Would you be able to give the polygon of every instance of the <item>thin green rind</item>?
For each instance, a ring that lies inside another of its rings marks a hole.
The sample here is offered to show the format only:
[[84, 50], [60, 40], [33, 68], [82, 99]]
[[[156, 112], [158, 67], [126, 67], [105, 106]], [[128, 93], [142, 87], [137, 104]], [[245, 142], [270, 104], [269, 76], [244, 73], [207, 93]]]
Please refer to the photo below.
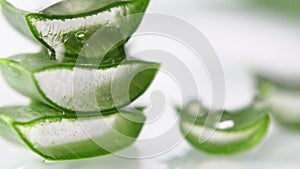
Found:
[[[238, 133], [245, 132], [251, 132], [251, 134], [247, 137], [240, 140], [224, 143], [220, 142], [221, 143], [212, 143], [211, 139], [213, 138], [214, 131], [209, 138], [205, 138], [205, 140], [200, 140], [200, 134], [204, 134], [199, 132], [199, 135], [196, 135], [191, 132], [195, 127], [203, 127], [206, 121], [207, 115], [200, 117], [192, 117], [188, 114], [190, 113], [180, 112], [181, 117], [180, 128], [182, 133], [185, 137], [188, 142], [194, 147], [199, 150], [210, 154], [219, 155], [225, 155], [239, 153], [250, 149], [261, 142], [264, 138], [267, 133], [270, 123], [270, 117], [267, 109], [261, 109], [260, 112], [262, 114], [259, 118], [255, 117], [249, 122], [246, 121], [252, 116], [247, 115], [251, 109], [251, 106], [244, 110], [240, 110], [237, 112], [224, 112], [222, 116], [222, 121], [230, 120], [231, 119], [235, 119], [234, 122], [237, 122], [239, 118], [241, 121], [235, 127], [226, 129], [220, 129], [216, 128], [216, 129], [209, 127], [205, 129], [213, 130], [216, 132], [220, 132], [223, 134], [229, 134], [227, 135]], [[184, 127], [184, 124], [189, 124], [193, 126], [189, 128]], [[258, 110], [252, 109], [254, 111]]]
[[26, 69], [18, 65], [17, 62], [11, 60], [5, 59], [0, 59], [0, 69], [6, 82], [15, 90], [22, 94], [22, 95], [27, 96], [31, 98], [36, 100], [40, 100], [42, 102], [47, 102], [47, 101], [40, 93], [39, 95], [39, 90], [35, 80], [32, 73]]
[[256, 84], [257, 88], [260, 89], [264, 89], [263, 91], [259, 90], [260, 93], [258, 94], [267, 94], [271, 92], [275, 89], [282, 89], [288, 91], [300, 91], [300, 81], [296, 79], [282, 78], [278, 76], [274, 77], [266, 75], [261, 74], [257, 74], [253, 76], [255, 76]]
[[[136, 10], [136, 13], [140, 13], [145, 11], [146, 7], [148, 6], [149, 0], [120, 0], [114, 2], [112, 1], [103, 6], [91, 11], [85, 12], [74, 14], [66, 14], [62, 15], [53, 13], [46, 13], [42, 12], [44, 11], [52, 7], [52, 6], [49, 7], [41, 11], [39, 12], [41, 13], [31, 13], [27, 15], [29, 15], [38, 16], [36, 17], [51, 19], [60, 19], [64, 20], [67, 19], [71, 19], [81, 17], [86, 17], [92, 15], [97, 14], [100, 12], [102, 12], [109, 11], [112, 7], [125, 5], [128, 4], [134, 4], [134, 10]], [[83, 1], [84, 4], [87, 1]], [[136, 7], [140, 7], [139, 9]]]
[[290, 129], [296, 130], [300, 130], [300, 122], [299, 120], [291, 119], [287, 119], [284, 114], [283, 112], [276, 110], [272, 110], [272, 118], [273, 116], [276, 122], [277, 122], [283, 127]]
[[94, 11], [98, 9], [101, 9], [110, 4], [118, 2], [125, 2], [136, 1], [134, 0], [100, 0], [102, 1], [96, 0], [88, 0], [90, 1], [82, 0], [64, 0], [59, 2], [58, 2], [48, 7], [47, 7], [40, 12], [41, 13], [45, 15], [52, 15], [56, 16], [69, 15], [74, 15], [88, 13], [91, 11]]
[[30, 39], [35, 41], [35, 40], [27, 24], [26, 16], [29, 12], [18, 9], [5, 0], [1, 0], [0, 2], [2, 7], [2, 12], [8, 22], [17, 30], [24, 35]]
[[292, 110], [287, 110], [289, 109], [283, 110], [281, 107], [285, 106], [283, 102], [279, 103], [273, 103], [273, 97], [277, 95], [279, 93], [287, 95], [284, 97], [290, 97], [294, 99], [296, 99], [294, 97], [299, 95], [299, 99], [300, 97], [300, 83], [294, 79], [288, 80], [284, 80], [278, 77], [274, 78], [266, 75], [260, 74], [256, 74], [255, 76], [258, 89], [258, 94], [265, 103], [265, 104], [269, 106], [272, 115], [277, 122], [283, 126], [292, 129], [299, 130], [300, 128], [300, 108], [299, 111], [299, 118], [291, 118], [290, 115], [289, 111], [294, 111]]
[[[266, 134], [267, 133], [270, 121], [269, 118], [265, 118], [266, 123], [259, 125], [259, 131], [247, 139], [242, 142], [233, 142], [230, 144], [223, 145], [221, 144], [211, 144], [210, 145], [209, 140], [203, 143], [199, 143], [199, 137], [194, 135], [188, 134], [185, 137], [188, 142], [194, 147], [199, 150], [210, 154], [219, 155], [225, 155], [239, 153], [247, 150], [252, 148], [262, 141]], [[182, 133], [186, 133], [187, 132], [181, 125], [181, 129]]]
[[22, 145], [22, 140], [14, 133], [14, 129], [12, 125], [10, 125], [11, 121], [11, 119], [6, 117], [7, 116], [0, 115], [0, 135], [4, 137], [4, 138], [10, 142], [20, 145]]
[[[137, 28], [147, 7], [149, 0], [135, 0], [131, 1], [122, 1], [114, 2], [94, 11], [90, 11], [85, 13], [67, 15], [37, 14], [30, 14], [26, 15], [27, 23], [35, 38], [52, 52], [56, 59], [65, 62], [75, 62], [80, 54], [82, 57], [95, 58], [104, 57], [104, 61], [110, 58], [117, 58], [114, 60], [121, 60], [117, 56], [122, 56], [124, 45], [132, 34]], [[67, 24], [68, 20], [84, 18], [86, 20], [90, 16], [94, 16], [107, 13], [108, 12], [112, 12], [114, 8], [119, 8], [123, 12], [112, 13], [114, 19], [110, 19], [109, 21], [104, 21], [90, 25], [88, 24], [80, 28], [70, 30], [66, 32], [60, 31], [63, 33], [50, 32], [43, 34], [43, 30], [36, 24], [40, 22], [45, 22], [43, 25], [47, 24], [47, 22], [54, 27], [58, 24], [49, 23], [53, 21], [61, 21], [60, 24]], [[101, 42], [98, 46], [99, 51], [95, 53], [90, 53], [86, 54], [81, 52], [86, 42], [81, 42], [76, 39], [76, 32], [85, 32], [85, 39], [88, 40], [100, 29], [106, 33], [102, 34], [108, 37], [102, 37]], [[61, 46], [64, 48], [64, 52], [63, 56], [58, 56], [55, 46]], [[51, 39], [56, 36], [56, 39], [61, 39], [53, 45]], [[129, 15], [140, 14], [141, 16], [137, 17], [137, 16], [130, 18]], [[106, 51], [109, 53], [98, 53], [101, 51]], [[116, 50], [121, 52], [120, 53], [114, 54]], [[117, 42], [113, 42], [116, 38]], [[123, 16], [125, 18], [120, 20]]]
[[[141, 112], [137, 112], [133, 113], [126, 110], [109, 115], [101, 116], [85, 117], [79, 118], [82, 120], [100, 118], [107, 118], [113, 116], [116, 118], [115, 123], [111, 127], [110, 131], [102, 136], [102, 144], [96, 144], [95, 140], [90, 139], [88, 140], [55, 146], [44, 147], [40, 147], [32, 142], [30, 137], [27, 137], [22, 131], [22, 127], [32, 127], [41, 122], [49, 121], [49, 123], [56, 122], [60, 122], [64, 119], [75, 121], [79, 121], [77, 117], [66, 117], [56, 110], [44, 105], [36, 103], [28, 106], [16, 106], [0, 108], [0, 122], [2, 121], [13, 129], [10, 134], [21, 139], [24, 144], [34, 152], [44, 158], [51, 161], [72, 160], [95, 157], [109, 154], [118, 151], [127, 147], [134, 143], [135, 140], [138, 136], [142, 128], [145, 117]], [[22, 120], [17, 115], [31, 114], [37, 118], [28, 117]], [[7, 139], [12, 140], [6, 137], [8, 135], [2, 135]], [[0, 128], [0, 131], [4, 130], [4, 128]], [[139, 119], [136, 121], [131, 119]], [[104, 143], [105, 147], [101, 147]], [[19, 143], [19, 139], [16, 143]], [[3, 132], [0, 132], [1, 135]]]
[[[20, 93], [31, 98], [39, 101], [43, 103], [54, 107], [60, 110], [72, 113], [77, 111], [74, 109], [68, 109], [56, 103], [49, 98], [45, 94], [40, 87], [35, 77], [35, 74], [41, 72], [48, 70], [57, 69], [67, 69], [72, 70], [78, 66], [73, 64], [67, 63], [63, 63], [56, 61], [52, 60], [40, 53], [41, 54], [34, 54], [20, 55], [14, 56], [8, 59], [0, 59], [0, 69], [2, 72], [4, 78], [11, 87]], [[154, 79], [159, 69], [160, 65], [159, 63], [146, 62], [135, 60], [129, 60], [123, 64], [126, 65], [144, 65], [145, 70], [141, 69], [138, 74], [134, 77], [130, 83], [129, 90], [129, 99], [122, 95], [119, 100], [116, 96], [109, 95], [107, 96], [100, 95], [96, 95], [96, 98], [100, 98], [99, 101], [101, 101], [101, 98], [106, 98], [107, 103], [98, 103], [98, 105], [106, 105], [95, 112], [99, 112], [100, 111], [104, 114], [108, 113], [115, 110], [118, 108], [123, 107], [129, 104], [143, 94], [150, 85]], [[112, 65], [110, 66], [106, 65], [98, 68], [103, 70], [120, 66], [118, 65]], [[123, 76], [119, 77], [121, 80], [119, 84], [122, 85], [121, 81], [127, 78], [125, 73]], [[119, 93], [126, 93], [126, 91], [121, 88]], [[91, 110], [84, 110], [84, 112], [91, 112]], [[111, 83], [118, 84], [118, 82], [114, 81]], [[84, 64], [82, 68], [86, 68]], [[101, 92], [96, 91], [96, 94]]]

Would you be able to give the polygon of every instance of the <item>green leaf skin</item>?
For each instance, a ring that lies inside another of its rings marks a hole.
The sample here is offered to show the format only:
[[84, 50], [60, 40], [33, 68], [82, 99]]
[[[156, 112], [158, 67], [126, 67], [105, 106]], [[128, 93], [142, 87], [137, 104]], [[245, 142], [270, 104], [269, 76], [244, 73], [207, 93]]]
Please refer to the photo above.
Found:
[[26, 18], [25, 17], [28, 13], [28, 12], [18, 9], [17, 9], [8, 2], [4, 0], [0, 0], [0, 2], [2, 6], [2, 12], [3, 14], [6, 18], [9, 23], [17, 30], [24, 35], [30, 39], [34, 40], [34, 38], [27, 24]]
[[[235, 111], [233, 112], [225, 111], [222, 115], [221, 121], [214, 125], [205, 125], [206, 120], [208, 115], [207, 112], [198, 101], [192, 101], [180, 112], [181, 120], [180, 127], [183, 134], [188, 142], [197, 149], [211, 154], [219, 155], [232, 154], [244, 151], [253, 147], [259, 143], [265, 136], [267, 132], [269, 126], [270, 120], [268, 113], [268, 111], [264, 109], [257, 106], [250, 106], [241, 110]], [[203, 133], [205, 131], [213, 134], [209, 136], [204, 136]]]
[[270, 107], [272, 115], [273, 115], [275, 120], [284, 126], [293, 129], [299, 130], [300, 128], [300, 82], [295, 79], [290, 79], [290, 80], [278, 77], [277, 78], [269, 76], [263, 75], [256, 75], [257, 84], [258, 88], [264, 88], [264, 90], [259, 93], [260, 96], [265, 103]]
[[0, 59], [0, 71], [2, 69], [3, 77], [12, 88], [24, 95], [56, 108], [60, 110], [64, 110], [68, 112], [85, 112], [89, 113], [93, 112], [97, 113], [100, 111], [104, 114], [119, 107], [122, 107], [127, 105], [144, 93], [154, 79], [159, 69], [160, 64], [135, 60], [127, 60], [119, 64], [105, 66], [101, 66], [95, 69], [95, 67], [76, 66], [70, 63], [63, 63], [50, 59], [43, 53], [31, 54], [14, 56], [7, 59]]
[[42, 10], [41, 13], [47, 15], [54, 15], [58, 16], [63, 15], [76, 15], [85, 13], [89, 13], [89, 12], [98, 10], [107, 6], [114, 3], [127, 2], [132, 1], [134, 0], [100, 0], [102, 1], [96, 0], [87, 0], [89, 1], [83, 0], [63, 0], [61, 1], [56, 3]]
[[130, 146], [138, 136], [142, 128], [145, 119], [144, 115], [136, 110], [122, 110], [113, 114], [101, 116], [81, 117], [67, 117], [61, 112], [39, 103], [33, 103], [28, 106], [16, 106], [0, 108], [0, 125], [4, 124], [7, 127], [0, 127], [0, 134], [5, 138], [20, 144], [25, 145], [34, 152], [46, 159], [55, 161], [64, 160], [70, 160], [95, 157], [112, 153]]
[[[17, 16], [21, 20], [26, 20], [26, 25], [24, 28], [24, 22], [20, 25], [12, 20], [10, 21], [21, 30], [27, 32], [28, 26], [32, 35], [42, 44], [51, 51], [51, 56], [59, 61], [66, 62], [75, 62], [80, 54], [80, 57], [84, 57], [100, 59], [104, 58], [103, 62], [114, 60], [122, 60], [124, 55], [124, 45], [137, 28], [141, 21], [144, 13], [150, 0], [116, 0], [110, 1], [106, 0], [102, 1], [91, 0], [93, 1], [79, 0], [66, 0], [53, 5], [37, 13], [31, 13], [20, 11], [16, 9], [4, 1], [2, 6], [5, 8], [7, 20]], [[85, 53], [81, 51], [91, 37], [99, 30], [103, 31], [97, 38], [98, 44], [88, 44], [96, 46], [97, 52], [95, 53], [91, 52]], [[129, 16], [134, 15], [133, 18]]]

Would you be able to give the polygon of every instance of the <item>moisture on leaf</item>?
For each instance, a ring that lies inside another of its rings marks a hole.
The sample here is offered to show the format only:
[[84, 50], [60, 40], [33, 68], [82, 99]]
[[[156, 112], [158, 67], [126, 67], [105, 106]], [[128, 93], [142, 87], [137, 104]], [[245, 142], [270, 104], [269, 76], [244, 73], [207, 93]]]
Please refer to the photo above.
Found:
[[[191, 101], [179, 112], [181, 120], [180, 125], [181, 130], [187, 141], [196, 148], [200, 150], [208, 153], [217, 154], [231, 154], [243, 151], [251, 148], [258, 144], [262, 140], [266, 134], [269, 126], [270, 120], [267, 110], [259, 106], [254, 105], [235, 111], [213, 112], [209, 112], [197, 101]], [[212, 117], [216, 116], [221, 116], [221, 120], [214, 124], [207, 124], [208, 113], [212, 113]]]
[[[26, 35], [31, 34], [41, 43], [52, 52], [52, 56], [56, 58], [56, 60], [69, 62], [77, 60], [78, 56], [101, 59], [105, 57], [119, 59], [120, 54], [124, 53], [123, 48], [125, 43], [138, 26], [142, 18], [148, 4], [150, 0], [116, 0], [110, 1], [106, 0], [102, 1], [92, 0], [93, 1], [79, 0], [64, 0], [48, 7], [37, 13], [26, 12], [15, 8], [10, 4], [3, 0], [2, 3], [4, 13], [8, 20], [19, 30], [25, 33]], [[88, 43], [88, 41], [97, 31], [101, 32], [96, 37], [99, 44], [95, 53], [91, 52], [86, 53], [86, 52], [81, 53], [83, 46], [96, 45], [92, 43]]]

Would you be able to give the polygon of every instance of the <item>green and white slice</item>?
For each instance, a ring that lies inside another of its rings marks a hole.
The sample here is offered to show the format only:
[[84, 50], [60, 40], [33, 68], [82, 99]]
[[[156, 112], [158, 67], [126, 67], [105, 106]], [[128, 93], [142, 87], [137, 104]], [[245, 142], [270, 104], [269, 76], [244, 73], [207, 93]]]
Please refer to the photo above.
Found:
[[0, 108], [0, 134], [5, 138], [16, 143], [27, 146], [33, 151], [48, 160], [68, 160], [95, 157], [112, 153], [120, 150], [134, 143], [142, 128], [145, 119], [144, 115], [136, 110], [132, 111], [128, 110], [121, 110], [113, 114], [100, 116], [82, 117], [65, 117], [62, 112], [61, 112], [39, 103], [33, 103], [28, 106], [16, 106]]
[[[248, 107], [244, 109], [233, 112], [229, 112], [225, 111], [222, 115], [221, 119], [218, 123], [214, 124], [205, 124], [208, 116], [208, 111], [204, 109], [198, 101], [192, 101], [180, 112], [181, 120], [180, 126], [183, 134], [188, 142], [196, 148], [202, 151], [213, 154], [231, 154], [243, 151], [251, 148], [258, 144], [262, 140], [266, 134], [269, 126], [270, 120], [267, 110], [253, 106]], [[214, 116], [218, 116], [218, 114], [214, 114]], [[199, 114], [196, 117], [195, 114]]]
[[257, 76], [258, 86], [260, 88], [265, 88], [260, 93], [261, 98], [265, 100], [263, 101], [270, 107], [272, 114], [276, 120], [285, 126], [296, 129], [300, 129], [300, 82], [297, 82], [296, 79], [285, 80], [278, 78], [269, 77], [261, 75]]
[[100, 112], [104, 113], [116, 108], [126, 106], [145, 92], [155, 77], [161, 64], [134, 60], [127, 60], [119, 64], [111, 65], [108, 67], [102, 66], [98, 68], [93, 67], [75, 66], [74, 64], [64, 63], [49, 59], [43, 52], [38, 54], [31, 54], [14, 56], [7, 59], [0, 59], [0, 68], [7, 83], [13, 88], [22, 94], [36, 100], [62, 110], [73, 112]]
[[[22, 11], [13, 7], [13, 6], [4, 0], [1, 0], [4, 14], [11, 23], [26, 35], [31, 34], [41, 43], [51, 51], [53, 57], [60, 61], [76, 61], [79, 54], [83, 57], [94, 58], [105, 57], [116, 57], [118, 61], [119, 52], [122, 53], [124, 45], [127, 40], [136, 29], [141, 21], [141, 20], [149, 2], [149, 0], [116, 0], [110, 1], [106, 0], [102, 1], [94, 0], [90, 1], [82, 0], [64, 0], [48, 7], [38, 13], [33, 13]], [[87, 52], [80, 53], [84, 45], [90, 45], [88, 41], [100, 28], [102, 32], [96, 37], [100, 45], [97, 45], [97, 53]]]

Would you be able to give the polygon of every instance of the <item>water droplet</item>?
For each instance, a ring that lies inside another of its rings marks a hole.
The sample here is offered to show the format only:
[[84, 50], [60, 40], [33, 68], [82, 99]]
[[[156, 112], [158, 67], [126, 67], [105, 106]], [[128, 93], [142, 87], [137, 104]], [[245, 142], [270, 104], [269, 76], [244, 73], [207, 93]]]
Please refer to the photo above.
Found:
[[76, 40], [81, 43], [85, 42], [86, 38], [86, 32], [84, 31], [80, 31], [76, 33], [75, 36]]
[[234, 127], [234, 121], [230, 120], [228, 120], [226, 121], [220, 122], [217, 126], [217, 128], [222, 130], [229, 129]]
[[43, 160], [42, 162], [47, 165], [55, 164], [55, 162], [46, 160]]
[[48, 56], [51, 58], [54, 58], [55, 56], [55, 52], [53, 52], [53, 51], [48, 49], [47, 52], [48, 52]]

